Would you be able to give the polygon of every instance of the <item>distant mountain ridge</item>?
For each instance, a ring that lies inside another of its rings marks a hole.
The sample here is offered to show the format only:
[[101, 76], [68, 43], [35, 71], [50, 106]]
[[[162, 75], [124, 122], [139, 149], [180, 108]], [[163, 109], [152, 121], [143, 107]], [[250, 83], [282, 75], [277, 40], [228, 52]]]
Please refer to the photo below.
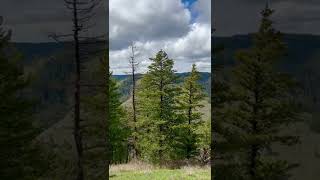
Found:
[[[317, 54], [320, 49], [320, 35], [296, 34], [284, 34], [283, 38], [288, 48], [288, 56], [284, 58], [283, 64], [289, 72], [290, 71], [295, 72], [299, 70], [307, 61]], [[54, 54], [62, 50], [65, 50], [71, 46], [65, 46], [65, 44], [70, 44], [70, 42], [60, 43], [53, 42], [41, 43], [12, 43], [24, 56], [28, 63], [35, 57], [46, 57]], [[220, 44], [225, 47], [223, 60], [222, 61], [226, 64], [234, 64], [234, 53], [236, 50], [248, 48], [252, 43], [252, 34], [248, 34], [246, 35], [237, 35], [229, 37], [215, 37], [213, 42], [217, 45]], [[118, 80], [125, 76], [118, 75], [114, 75]]]
[[[47, 43], [13, 43], [17, 50], [21, 52], [25, 60], [24, 63], [30, 70], [36, 73], [37, 80], [33, 84], [32, 88], [35, 96], [39, 98], [43, 104], [48, 105], [55, 104], [60, 107], [60, 103], [69, 103], [64, 100], [71, 95], [72, 88], [70, 80], [74, 71], [73, 52], [72, 44], [69, 42], [61, 43], [49, 42]], [[309, 64], [314, 61], [314, 64], [320, 59], [320, 36], [310, 35], [284, 34], [283, 38], [288, 47], [288, 55], [284, 59], [281, 64], [284, 70], [290, 72], [296, 76], [304, 78], [304, 73], [309, 73], [311, 70], [317, 73], [319, 72], [320, 65]], [[214, 44], [221, 44], [225, 47], [222, 58], [217, 58], [214, 60], [222, 62], [227, 66], [232, 65], [235, 63], [234, 54], [236, 50], [248, 48], [252, 42], [252, 35], [238, 35], [230, 37], [218, 37], [214, 38]], [[119, 80], [122, 94], [124, 95], [130, 93], [130, 80], [124, 75], [114, 75], [115, 79]], [[211, 79], [209, 80], [210, 73], [201, 73], [202, 77], [201, 82], [210, 96]], [[320, 77], [318, 76], [311, 75], [311, 77], [316, 77], [313, 82], [313, 88], [320, 88]], [[178, 73], [178, 76], [185, 77], [188, 73]], [[308, 68], [304, 67], [308, 64]], [[60, 109], [56, 111], [62, 112]], [[52, 108], [47, 108], [51, 111]]]
[[[299, 76], [304, 70], [305, 65], [320, 52], [320, 36], [300, 34], [284, 34], [283, 37], [284, 41], [287, 45], [288, 49], [288, 54], [282, 62], [281, 66], [287, 71]], [[70, 45], [70, 42], [61, 43], [51, 42], [45, 43], [12, 43], [16, 48], [25, 58], [24, 63], [32, 66], [35, 61], [41, 62], [43, 60], [48, 62], [50, 57], [60, 53], [62, 51], [71, 54], [73, 50]], [[221, 44], [225, 47], [222, 58], [217, 58], [216, 61], [220, 61], [225, 65], [231, 65], [235, 63], [234, 57], [234, 53], [236, 50], [249, 48], [252, 43], [252, 33], [247, 35], [237, 35], [230, 37], [214, 37], [214, 44]], [[42, 68], [49, 68], [51, 72], [48, 72], [53, 79], [55, 74], [63, 74], [67, 77], [69, 73], [72, 69], [73, 63], [71, 56], [68, 59], [64, 54], [62, 58], [58, 63], [54, 62], [50, 62], [51, 64]], [[121, 81], [127, 78], [126, 75], [113, 75], [114, 78]], [[202, 73], [203, 76], [202, 83], [206, 83], [209, 75], [209, 73]], [[183, 77], [187, 75], [187, 73], [178, 73], [179, 76]]]
[[[119, 82], [119, 90], [122, 96], [122, 100], [125, 101], [128, 97], [130, 94], [132, 87], [132, 81], [130, 77], [130, 75], [113, 75], [112, 77]], [[204, 87], [204, 91], [206, 92], [208, 96], [210, 96], [211, 78], [211, 73], [207, 72], [199, 72], [200, 74], [200, 78], [199, 83]], [[185, 72], [183, 73], [177, 73], [175, 74], [179, 77], [178, 78], [177, 84], [182, 83], [184, 79], [185, 78], [191, 73], [189, 72]], [[143, 76], [142, 74], [138, 74], [137, 76], [137, 80], [138, 80]]]
[[62, 43], [48, 42], [44, 43], [13, 43], [14, 47], [24, 56], [26, 62], [28, 63], [32, 61], [34, 57], [44, 57], [50, 55], [52, 55], [57, 52], [63, 49], [63, 47], [64, 47]]
[[[301, 65], [304, 65], [320, 51], [320, 35], [294, 34], [283, 34], [283, 40], [287, 47], [287, 55], [282, 62], [281, 66], [290, 72], [295, 73], [301, 69]], [[226, 64], [230, 65], [234, 64], [234, 53], [236, 50], [249, 48], [253, 41], [253, 37], [252, 33], [247, 35], [237, 35], [230, 37], [215, 37], [214, 40], [215, 45], [220, 45], [224, 46], [224, 56], [222, 61]]]
[[[284, 34], [283, 38], [288, 47], [288, 57], [285, 59], [293, 59], [289, 62], [296, 65], [304, 63], [303, 59], [307, 59], [316, 53], [316, 51], [320, 49], [320, 35], [296, 34]], [[34, 57], [38, 57], [51, 55], [56, 52], [64, 48], [64, 44], [70, 43], [71, 42], [61, 43], [52, 42], [40, 43], [21, 43], [17, 42], [12, 44], [28, 59]], [[236, 35], [229, 37], [214, 37], [214, 44], [220, 44], [224, 45], [227, 54], [226, 58], [229, 60], [228, 63], [233, 63], [230, 60], [233, 55], [233, 52], [238, 49], [249, 48], [252, 42], [252, 34], [245, 35]]]

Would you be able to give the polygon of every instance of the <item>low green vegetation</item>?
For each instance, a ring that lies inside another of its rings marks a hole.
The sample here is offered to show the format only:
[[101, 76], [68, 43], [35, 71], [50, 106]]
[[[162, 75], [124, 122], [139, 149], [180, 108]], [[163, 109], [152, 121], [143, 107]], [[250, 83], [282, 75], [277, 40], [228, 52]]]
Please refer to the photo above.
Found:
[[118, 174], [113, 175], [112, 174], [110, 178], [116, 180], [127, 180], [131, 179], [140, 180], [146, 180], [153, 179], [155, 180], [172, 179], [197, 180], [205, 180], [210, 179], [210, 172], [205, 170], [201, 170], [201, 169], [190, 172], [189, 173], [185, 170], [177, 169], [179, 170], [160, 169], [159, 170], [147, 171], [138, 171], [122, 172]]
[[139, 163], [140, 164], [136, 164], [128, 163], [130, 164], [125, 164], [115, 165], [111, 166], [110, 173], [110, 179], [115, 180], [127, 180], [131, 179], [138, 180], [151, 180], [149, 179], [156, 180], [182, 180], [180, 179], [187, 180], [206, 180], [211, 179], [210, 168], [208, 167], [189, 167], [187, 166], [180, 169], [168, 169], [158, 168], [150, 165], [146, 165]]

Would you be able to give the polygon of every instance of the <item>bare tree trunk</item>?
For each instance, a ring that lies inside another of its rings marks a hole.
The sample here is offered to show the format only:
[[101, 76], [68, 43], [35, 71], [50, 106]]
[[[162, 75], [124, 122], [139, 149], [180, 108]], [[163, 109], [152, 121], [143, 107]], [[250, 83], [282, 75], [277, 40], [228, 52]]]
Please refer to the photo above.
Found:
[[136, 94], [136, 69], [138, 64], [135, 59], [135, 54], [134, 47], [135, 49], [133, 42], [132, 45], [132, 54], [130, 62], [129, 60], [131, 67], [132, 81], [133, 85], [132, 94], [132, 102], [133, 114], [134, 130], [134, 134], [135, 134], [133, 138], [133, 150], [132, 148], [133, 154], [133, 159], [137, 159], [138, 155], [137, 144], [138, 139], [137, 138], [137, 132], [138, 134], [137, 125], [137, 119], [136, 102], [135, 96]]
[[[82, 60], [90, 58], [90, 55], [97, 55], [101, 53], [105, 53], [105, 46], [101, 49], [97, 50], [96, 46], [94, 50], [90, 47], [95, 44], [99, 45], [102, 41], [104, 36], [95, 36], [93, 37], [82, 33], [86, 32], [93, 27], [90, 22], [95, 15], [95, 11], [99, 6], [101, 0], [64, 0], [66, 8], [70, 10], [72, 14], [73, 32], [71, 33], [59, 35], [55, 34], [48, 35], [55, 40], [59, 42], [67, 40], [67, 41], [71, 41], [71, 37], [74, 44], [74, 58], [76, 69], [75, 77], [74, 108], [74, 125], [73, 134], [75, 142], [76, 154], [76, 180], [82, 180], [85, 178], [84, 167], [85, 152], [91, 149], [86, 147], [83, 141], [84, 132], [82, 128], [87, 128], [83, 123], [84, 120], [80, 118], [80, 92], [81, 86], [106, 87], [103, 85], [85, 85], [81, 83], [81, 64]], [[106, 141], [102, 141], [108, 145]], [[108, 71], [109, 66], [108, 65], [107, 70]], [[104, 77], [108, 78], [108, 75]], [[90, 173], [86, 173], [86, 177], [87, 175]]]
[[78, 15], [77, 12], [77, 0], [73, 0], [73, 18], [74, 28], [73, 33], [75, 52], [76, 71], [75, 92], [74, 96], [75, 100], [75, 105], [74, 126], [74, 137], [76, 146], [77, 154], [77, 169], [78, 167], [77, 174], [77, 180], [82, 180], [84, 179], [83, 174], [83, 153], [82, 140], [80, 126], [80, 62], [79, 33]]

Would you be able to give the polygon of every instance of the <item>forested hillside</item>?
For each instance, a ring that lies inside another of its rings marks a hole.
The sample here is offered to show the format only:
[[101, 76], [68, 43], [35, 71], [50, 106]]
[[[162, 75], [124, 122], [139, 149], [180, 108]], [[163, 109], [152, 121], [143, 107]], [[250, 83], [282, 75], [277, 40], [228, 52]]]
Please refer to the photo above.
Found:
[[[130, 79], [130, 75], [113, 75], [114, 79], [118, 81], [119, 83], [119, 90], [122, 96], [122, 100], [127, 100], [132, 88], [132, 82]], [[205, 89], [206, 94], [207, 92], [208, 97], [210, 97], [211, 77], [211, 74], [207, 72], [200, 72], [200, 77], [199, 82]], [[183, 80], [191, 73], [176, 73], [177, 77], [178, 75], [178, 80], [177, 82], [178, 84], [183, 82]], [[141, 74], [137, 74], [137, 79], [139, 79], [143, 76]]]
[[[67, 78], [73, 70], [72, 62], [68, 61], [68, 56], [71, 56], [66, 47], [58, 43], [14, 43], [17, 49], [26, 57], [27, 61], [25, 61], [31, 72], [32, 71], [42, 71], [34, 86], [37, 87], [39, 96], [41, 97], [43, 102], [50, 102], [54, 103], [61, 102], [62, 97], [66, 95], [65, 89], [69, 86], [65, 86], [68, 82]], [[283, 38], [288, 48], [287, 55], [281, 63], [281, 67], [286, 71], [290, 72], [297, 78], [301, 79], [304, 84], [306, 93], [313, 97], [314, 101], [319, 101], [319, 95], [314, 94], [319, 91], [319, 74], [317, 70], [320, 65], [317, 61], [320, 56], [318, 52], [320, 48], [320, 37], [312, 35], [304, 35], [286, 34]], [[219, 37], [215, 38], [215, 43], [223, 45], [225, 48], [223, 54], [223, 58], [220, 57], [218, 61], [228, 66], [234, 64], [234, 52], [239, 49], [244, 49], [250, 46], [252, 36], [248, 35], [236, 35], [238, 36], [226, 37]], [[128, 77], [127, 75], [113, 75], [116, 79], [121, 81], [121, 94], [124, 96], [128, 96], [130, 81], [127, 81]], [[201, 73], [201, 82], [205, 87], [207, 92], [209, 93], [208, 87], [211, 85], [203, 82], [210, 82], [209, 75], [205, 73]], [[184, 77], [186, 74], [182, 73], [178, 76]]]

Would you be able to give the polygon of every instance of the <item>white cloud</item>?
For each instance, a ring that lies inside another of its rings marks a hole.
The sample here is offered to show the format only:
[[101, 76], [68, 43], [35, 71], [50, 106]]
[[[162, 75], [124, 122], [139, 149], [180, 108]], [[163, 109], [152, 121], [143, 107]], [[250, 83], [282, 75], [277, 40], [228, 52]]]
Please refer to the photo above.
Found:
[[172, 52], [174, 56], [197, 57], [207, 56], [210, 55], [211, 49], [210, 29], [210, 25], [204, 24], [200, 24], [196, 23], [191, 25], [191, 29], [189, 33], [184, 37], [180, 38], [179, 39], [175, 41], [171, 41], [169, 47], [171, 47], [167, 50], [171, 50], [174, 52]]
[[[211, 53], [211, 31], [210, 20], [203, 18], [208, 15], [202, 15], [204, 9], [202, 12], [199, 4], [199, 8], [194, 8], [193, 10], [197, 9], [199, 15], [195, 22], [191, 24], [190, 21], [190, 10], [186, 9], [180, 1], [181, 0], [162, 0], [157, 11], [155, 8], [154, 11], [146, 10], [135, 10], [136, 14], [128, 13], [130, 7], [135, 6], [136, 8], [140, 6], [131, 4], [129, 0], [119, 0], [121, 1], [130, 3], [125, 8], [116, 9], [111, 0], [110, 7], [115, 14], [123, 14], [120, 16], [131, 18], [132, 22], [128, 19], [126, 20], [129, 24], [122, 25], [122, 21], [119, 23], [114, 21], [121, 18], [114, 18], [113, 21], [115, 25], [110, 20], [110, 33], [116, 29], [124, 29], [121, 33], [125, 34], [126, 38], [121, 37], [119, 31], [117, 35], [111, 35], [110, 44], [110, 62], [111, 70], [116, 74], [124, 74], [125, 72], [129, 72], [128, 60], [130, 56], [130, 50], [128, 46], [130, 41], [135, 41], [137, 49], [137, 56], [136, 58], [140, 63], [138, 71], [141, 73], [145, 73], [150, 62], [149, 58], [152, 57], [161, 49], [165, 50], [170, 58], [175, 60], [175, 64], [174, 68], [179, 72], [186, 72], [190, 71], [192, 63], [199, 65], [199, 71], [210, 71]], [[151, 17], [155, 17], [164, 16], [160, 19], [167, 19], [169, 23], [165, 23], [161, 21], [153, 20], [150, 26], [155, 27], [163, 27], [156, 30], [158, 32], [149, 32], [149, 29], [144, 29], [144, 26], [148, 26], [148, 23], [142, 23], [145, 22], [149, 22]], [[183, 22], [182, 24], [173, 26], [171, 23], [176, 21], [181, 18], [188, 21]], [[148, 4], [153, 9], [155, 3], [140, 5], [148, 10]], [[165, 10], [166, 6], [171, 6], [175, 5], [178, 7], [167, 7], [169, 10]], [[120, 49], [118, 45], [121, 44], [126, 46]], [[175, 33], [170, 34], [171, 30], [176, 31]], [[208, 0], [199, 0], [203, 3]], [[197, 2], [193, 7], [198, 7]], [[145, 0], [138, 0], [139, 3]], [[119, 2], [117, 1], [116, 5], [119, 6]], [[210, 12], [210, 5], [208, 2], [209, 10]], [[122, 42], [125, 38], [127, 42]], [[128, 29], [127, 26], [133, 26]], [[140, 11], [148, 11], [144, 13]], [[180, 27], [176, 28], [172, 29], [172, 27]]]
[[198, 0], [194, 5], [192, 9], [196, 12], [200, 12], [200, 13], [197, 18], [197, 22], [198, 21], [202, 23], [205, 23], [210, 24], [211, 22], [211, 0]]
[[183, 3], [179, 0], [163, 0], [159, 1], [141, 0], [110, 0], [110, 10], [109, 14], [110, 26], [109, 30], [110, 44], [110, 49], [116, 49], [123, 48], [128, 45], [132, 41], [143, 41], [165, 39], [182, 36], [189, 31], [189, 23], [191, 19], [191, 15], [189, 11], [185, 9]]

